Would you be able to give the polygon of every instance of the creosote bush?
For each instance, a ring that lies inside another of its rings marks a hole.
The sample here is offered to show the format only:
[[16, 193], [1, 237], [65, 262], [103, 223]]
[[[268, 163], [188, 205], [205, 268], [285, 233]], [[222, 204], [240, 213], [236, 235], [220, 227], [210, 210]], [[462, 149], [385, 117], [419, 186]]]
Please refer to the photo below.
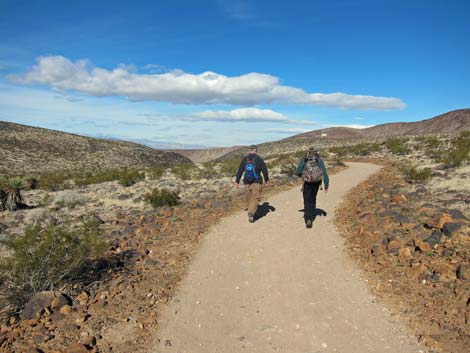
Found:
[[431, 177], [432, 173], [432, 169], [428, 167], [423, 168], [419, 169], [415, 166], [410, 163], [407, 163], [402, 166], [401, 170], [404, 176], [406, 181], [410, 183], [424, 183], [428, 181]]
[[180, 198], [177, 192], [170, 191], [166, 189], [161, 189], [155, 188], [149, 193], [144, 196], [144, 200], [149, 203], [152, 207], [156, 208], [164, 206], [175, 206], [179, 204]]
[[410, 140], [407, 138], [391, 138], [386, 141], [385, 144], [389, 151], [394, 154], [401, 155], [405, 155], [411, 153], [411, 149], [407, 146], [407, 142]]
[[458, 167], [467, 161], [470, 161], [470, 131], [463, 131], [451, 141], [449, 149], [442, 152], [439, 160], [443, 163], [445, 167], [450, 168]]
[[11, 255], [0, 260], [0, 270], [1, 286], [0, 305], [11, 305], [18, 308], [22, 306], [34, 293], [45, 290], [54, 290], [68, 281], [79, 279], [87, 262], [103, 253], [106, 246], [103, 240], [97, 223], [90, 221], [86, 221], [78, 227], [74, 228], [62, 225], [55, 225], [48, 223], [42, 225], [38, 223], [34, 226], [26, 228], [22, 236], [9, 236], [1, 241]]

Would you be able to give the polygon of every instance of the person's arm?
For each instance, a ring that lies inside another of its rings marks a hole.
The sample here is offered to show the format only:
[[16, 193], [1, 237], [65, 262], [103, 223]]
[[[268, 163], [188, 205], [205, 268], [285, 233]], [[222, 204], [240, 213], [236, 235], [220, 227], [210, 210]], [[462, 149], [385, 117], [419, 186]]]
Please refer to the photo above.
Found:
[[259, 166], [260, 168], [264, 178], [264, 182], [267, 183], [269, 180], [269, 176], [267, 168], [265, 163], [263, 159], [259, 157], [258, 156]]
[[303, 158], [300, 160], [295, 172], [295, 175], [300, 177], [302, 174], [305, 164], [305, 158]]
[[244, 170], [245, 168], [246, 162], [246, 158], [244, 157], [240, 163], [236, 176], [235, 183], [238, 184], [239, 184]]
[[323, 172], [323, 183], [326, 191], [329, 187], [329, 177], [327, 172], [326, 167], [323, 160], [319, 158], [319, 163], [318, 163]]

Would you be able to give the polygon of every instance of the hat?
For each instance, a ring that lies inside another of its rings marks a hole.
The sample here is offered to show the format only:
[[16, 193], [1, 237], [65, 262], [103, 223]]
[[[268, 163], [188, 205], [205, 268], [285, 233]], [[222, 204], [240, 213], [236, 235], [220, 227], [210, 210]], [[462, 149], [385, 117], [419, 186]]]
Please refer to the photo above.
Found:
[[316, 152], [317, 152], [317, 149], [313, 146], [309, 148], [309, 151]]
[[257, 150], [257, 146], [255, 145], [250, 145], [249, 149], [252, 150]]

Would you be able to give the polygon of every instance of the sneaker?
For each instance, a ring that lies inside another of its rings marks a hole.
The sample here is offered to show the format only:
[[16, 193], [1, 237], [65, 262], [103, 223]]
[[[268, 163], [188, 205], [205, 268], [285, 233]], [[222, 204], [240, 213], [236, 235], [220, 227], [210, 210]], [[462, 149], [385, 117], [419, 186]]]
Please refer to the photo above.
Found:
[[254, 223], [254, 216], [252, 214], [248, 214], [248, 219], [250, 223]]
[[305, 225], [306, 223], [306, 228], [312, 228], [312, 224], [313, 226], [312, 221], [313, 220], [306, 220]]

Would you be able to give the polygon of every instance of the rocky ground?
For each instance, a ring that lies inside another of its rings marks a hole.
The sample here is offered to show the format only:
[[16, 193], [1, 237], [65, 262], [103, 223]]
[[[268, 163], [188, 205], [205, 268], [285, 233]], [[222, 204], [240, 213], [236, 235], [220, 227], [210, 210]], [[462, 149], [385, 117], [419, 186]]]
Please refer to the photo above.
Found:
[[337, 225], [345, 237], [351, 254], [361, 265], [368, 276], [371, 289], [394, 308], [395, 312], [406, 318], [421, 342], [432, 349], [441, 352], [463, 353], [470, 351], [470, 181], [467, 166], [454, 170], [435, 170], [429, 184], [409, 184], [404, 180], [396, 163], [391, 163], [376, 175], [353, 190], [338, 211]]
[[[54, 292], [43, 292], [35, 295], [19, 314], [11, 316], [0, 328], [0, 348], [2, 352], [144, 352], [158, 324], [158, 307], [166, 302], [173, 295], [175, 287], [184, 275], [192, 255], [206, 230], [223, 216], [244, 206], [242, 191], [234, 189], [230, 178], [208, 181], [184, 181], [164, 177], [159, 181], [146, 180], [126, 189], [113, 182], [56, 192], [32, 191], [25, 194], [26, 202], [35, 208], [0, 215], [1, 233], [20, 234], [26, 225], [35, 223], [48, 214], [59, 220], [78, 219], [91, 212], [100, 224], [110, 245], [104, 259], [100, 260], [92, 270], [95, 279], [86, 284], [67, 285]], [[155, 210], [142, 201], [144, 193], [156, 186], [181, 191], [182, 203], [175, 207], [163, 207]], [[271, 185], [266, 192], [275, 192], [298, 182], [297, 178], [273, 175]]]

